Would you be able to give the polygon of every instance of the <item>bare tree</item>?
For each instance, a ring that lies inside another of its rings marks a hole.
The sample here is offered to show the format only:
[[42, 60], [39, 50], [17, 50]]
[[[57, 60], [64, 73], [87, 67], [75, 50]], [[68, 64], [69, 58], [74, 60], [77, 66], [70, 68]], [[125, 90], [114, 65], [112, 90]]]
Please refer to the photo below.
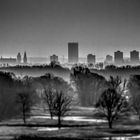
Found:
[[23, 117], [24, 124], [26, 124], [26, 119], [28, 115], [29, 117], [30, 113], [32, 104], [32, 100], [30, 94], [31, 93], [25, 92], [20, 92], [22, 93], [18, 93], [17, 98], [17, 102], [20, 106], [20, 110], [22, 114], [22, 119]]
[[129, 80], [128, 87], [130, 95], [130, 104], [139, 117], [140, 120], [140, 75], [134, 75], [132, 76], [131, 76]]
[[137, 94], [132, 95], [130, 99], [131, 104], [137, 114], [139, 118], [140, 121], [140, 97], [139, 93], [135, 93]]
[[46, 90], [45, 88], [44, 93], [44, 97], [43, 98], [48, 107], [49, 112], [51, 117], [52, 120], [53, 118], [53, 114], [54, 116], [53, 111], [54, 101], [55, 97], [55, 93], [50, 89]]
[[61, 91], [62, 92], [57, 92], [56, 90], [55, 95], [53, 102], [54, 102], [53, 105], [53, 111], [54, 115], [58, 117], [58, 127], [61, 128], [61, 125], [62, 117], [64, 117], [69, 110], [70, 112], [70, 106], [72, 102], [72, 97], [71, 97], [63, 92]]
[[109, 82], [109, 88], [107, 89], [102, 93], [96, 106], [98, 107], [100, 112], [107, 118], [109, 126], [109, 128], [112, 128], [112, 124], [114, 120], [118, 118], [119, 114], [124, 111], [125, 108], [126, 110], [126, 106], [127, 104], [126, 99], [123, 93], [125, 84], [123, 84], [122, 91], [120, 87], [120, 86], [122, 82], [118, 77], [115, 78], [111, 77], [108, 82]]

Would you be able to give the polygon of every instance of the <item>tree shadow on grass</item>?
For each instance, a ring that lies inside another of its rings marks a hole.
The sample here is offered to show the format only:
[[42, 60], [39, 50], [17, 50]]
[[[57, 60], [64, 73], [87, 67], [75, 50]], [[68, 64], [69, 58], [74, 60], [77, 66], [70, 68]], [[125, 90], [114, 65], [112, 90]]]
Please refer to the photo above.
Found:
[[[28, 136], [22, 135], [24, 136], [19, 136], [19, 137], [12, 139], [15, 140], [73, 140], [73, 138], [66, 138], [60, 137], [61, 138], [51, 137], [47, 137], [49, 138], [44, 137], [32, 136]], [[78, 138], [74, 138], [76, 140], [82, 140], [84, 139]]]

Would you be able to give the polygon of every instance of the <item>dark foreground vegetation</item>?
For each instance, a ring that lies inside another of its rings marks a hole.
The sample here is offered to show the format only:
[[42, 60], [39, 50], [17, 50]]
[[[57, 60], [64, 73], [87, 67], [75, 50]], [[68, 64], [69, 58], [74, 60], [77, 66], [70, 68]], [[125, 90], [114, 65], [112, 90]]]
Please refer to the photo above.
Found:
[[[48, 138], [41, 137], [35, 136], [21, 136], [18, 138], [12, 139], [14, 140], [38, 140], [36, 139], [41, 140], [73, 140], [73, 138], [61, 138], [63, 137], [59, 138], [54, 137]], [[75, 138], [75, 140], [84, 140], [81, 138]]]

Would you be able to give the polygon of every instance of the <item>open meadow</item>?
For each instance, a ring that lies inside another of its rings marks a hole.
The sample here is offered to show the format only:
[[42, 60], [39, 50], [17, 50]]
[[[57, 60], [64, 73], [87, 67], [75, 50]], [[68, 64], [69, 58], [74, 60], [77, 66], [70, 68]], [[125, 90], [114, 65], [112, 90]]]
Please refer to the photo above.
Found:
[[116, 137], [116, 140], [121, 137], [123, 138], [127, 138], [129, 137], [134, 139], [138, 139], [139, 137], [140, 131], [139, 127], [140, 123], [137, 116], [133, 115], [130, 114], [132, 113], [127, 113], [127, 118], [126, 115], [122, 115], [120, 119], [116, 121], [114, 126], [113, 129], [109, 129], [108, 126], [107, 121], [102, 116], [98, 114], [97, 110], [93, 108], [73, 107], [72, 111], [69, 112], [68, 116], [64, 117], [63, 120], [62, 125], [60, 129], [58, 129], [57, 124], [57, 118], [50, 119], [49, 115], [48, 113], [43, 111], [41, 108], [35, 107], [32, 111], [32, 115], [31, 117], [27, 119], [27, 125], [23, 124], [23, 120], [19, 118], [2, 121], [0, 124], [0, 139], [9, 139], [7, 140], [13, 139], [17, 140], [17, 139], [21, 140], [25, 139], [25, 140], [38, 138], [39, 140], [56, 139], [76, 139], [80, 140], [89, 139], [111, 139], [109, 138], [115, 139]]

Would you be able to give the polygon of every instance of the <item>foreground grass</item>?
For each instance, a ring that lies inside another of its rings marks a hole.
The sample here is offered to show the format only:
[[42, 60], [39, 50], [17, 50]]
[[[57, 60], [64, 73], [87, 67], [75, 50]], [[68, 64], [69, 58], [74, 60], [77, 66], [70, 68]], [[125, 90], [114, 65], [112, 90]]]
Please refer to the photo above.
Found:
[[[140, 122], [137, 116], [135, 115], [129, 114], [125, 114], [121, 116], [119, 120], [115, 120], [117, 121], [113, 124], [113, 129], [109, 129], [108, 126], [107, 122], [103, 123], [89, 122], [83, 122], [67, 121], [63, 121], [62, 126], [63, 128], [59, 130], [55, 131], [38, 131], [39, 128], [52, 127], [57, 127], [57, 120], [54, 120], [42, 118], [43, 119], [36, 118], [32, 119], [28, 119], [28, 124], [24, 125], [21, 119], [14, 119], [7, 121], [3, 121], [0, 125], [0, 136], [11, 136], [15, 139], [12, 140], [36, 140], [34, 139], [41, 140], [50, 140], [48, 139], [62, 140], [64, 139], [69, 140], [73, 139], [80, 140], [97, 138], [100, 139], [104, 137], [115, 137], [135, 135], [139, 135], [140, 133], [140, 128], [139, 130]], [[76, 108], [72, 113], [71, 111], [69, 115], [85, 116], [89, 118], [104, 119], [101, 115], [98, 114], [95, 110], [89, 109], [89, 110], [81, 108], [80, 109]], [[43, 112], [42, 114], [39, 115], [43, 115]]]
[[[113, 137], [128, 136], [139, 135], [140, 133], [139, 125], [140, 126], [139, 120], [132, 121], [132, 120], [129, 121], [125, 119], [124, 121], [123, 119], [115, 123], [113, 129], [109, 129], [107, 123], [102, 123], [98, 124], [94, 123], [93, 124], [89, 126], [85, 126], [81, 124], [81, 126], [79, 127], [69, 127], [65, 129], [61, 129], [56, 131], [39, 131], [41, 132], [34, 131], [34, 133], [29, 133], [25, 136], [18, 137], [14, 140], [33, 140], [35, 139], [42, 140], [56, 139], [60, 140], [58, 139], [64, 140], [62, 139], [71, 140], [73, 139], [78, 140], [83, 140], [97, 138], [95, 139], [100, 139], [104, 137]], [[38, 128], [37, 126], [35, 129]], [[63, 123], [65, 123], [64, 121]], [[31, 135], [33, 136], [30, 136]]]
[[109, 129], [104, 126], [105, 127], [100, 128], [92, 127], [76, 128], [63, 130], [60, 130], [52, 132], [41, 132], [37, 134], [35, 134], [31, 136], [27, 135], [25, 136], [21, 136], [14, 139], [12, 140], [36, 140], [34, 139], [41, 140], [48, 140], [53, 139], [58, 140], [62, 139], [61, 140], [65, 139], [68, 140], [76, 139], [74, 140], [80, 140], [95, 139], [99, 139], [101, 140], [102, 138], [119, 137], [131, 136], [140, 134], [140, 130], [136, 129], [131, 130], [122, 128], [124, 129], [119, 128]]

